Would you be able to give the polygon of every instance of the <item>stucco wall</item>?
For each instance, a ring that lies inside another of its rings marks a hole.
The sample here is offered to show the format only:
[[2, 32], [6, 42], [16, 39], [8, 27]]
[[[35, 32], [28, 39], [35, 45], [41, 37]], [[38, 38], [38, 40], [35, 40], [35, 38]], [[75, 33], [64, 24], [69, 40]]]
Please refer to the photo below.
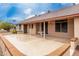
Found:
[[29, 28], [29, 23], [27, 26], [27, 33], [30, 34], [36, 34], [36, 24], [33, 24], [33, 28]]
[[20, 29], [19, 30], [19, 25], [16, 25], [16, 30], [19, 31]]
[[25, 25], [21, 24], [21, 31], [24, 32], [24, 26]]
[[75, 17], [74, 20], [74, 37], [78, 37], [79, 39], [79, 17]]
[[[50, 21], [48, 22], [48, 34], [49, 36], [55, 36], [55, 37], [73, 38], [74, 37], [74, 19], [69, 19], [69, 20], [67, 20], [68, 21], [68, 32], [67, 33], [64, 33], [64, 32], [55, 32], [55, 21]], [[29, 25], [27, 26], [27, 32], [30, 34], [30, 32], [31, 32], [31, 34], [36, 34], [36, 24], [33, 24], [33, 28], [29, 28]], [[31, 31], [30, 31], [31, 30]]]
[[17, 26], [16, 24], [16, 29], [17, 31], [21, 31], [21, 25], [19, 23]]
[[36, 24], [33, 24], [33, 28], [31, 28], [31, 32], [32, 30], [31, 34], [36, 34]]
[[59, 37], [70, 38], [74, 36], [74, 21], [70, 19], [68, 21], [68, 32], [67, 33], [61, 32], [55, 32], [55, 21], [51, 21], [47, 23], [49, 24], [48, 27], [48, 35], [53, 36]]

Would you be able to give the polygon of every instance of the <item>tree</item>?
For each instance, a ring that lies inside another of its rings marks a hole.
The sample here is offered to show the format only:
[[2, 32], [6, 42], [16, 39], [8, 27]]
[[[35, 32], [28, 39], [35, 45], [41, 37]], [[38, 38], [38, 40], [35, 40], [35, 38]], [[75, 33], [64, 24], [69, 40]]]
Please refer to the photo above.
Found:
[[12, 28], [16, 28], [16, 26], [10, 23], [2, 21], [0, 21], [0, 29], [3, 29], [8, 31]]

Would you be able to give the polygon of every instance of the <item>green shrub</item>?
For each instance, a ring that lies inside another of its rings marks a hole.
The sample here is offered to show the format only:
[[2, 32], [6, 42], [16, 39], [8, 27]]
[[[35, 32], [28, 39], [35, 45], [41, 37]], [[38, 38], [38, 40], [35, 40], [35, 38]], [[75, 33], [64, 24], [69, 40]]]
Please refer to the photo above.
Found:
[[15, 34], [18, 32], [16, 30], [12, 30], [12, 33]]

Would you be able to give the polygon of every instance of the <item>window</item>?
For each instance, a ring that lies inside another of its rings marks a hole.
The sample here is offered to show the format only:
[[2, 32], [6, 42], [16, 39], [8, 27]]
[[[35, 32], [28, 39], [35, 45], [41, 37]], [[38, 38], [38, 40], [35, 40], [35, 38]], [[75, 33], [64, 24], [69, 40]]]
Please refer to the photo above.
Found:
[[33, 28], [33, 23], [32, 25], [32, 30]]
[[56, 20], [55, 23], [55, 31], [58, 32], [67, 32], [67, 27], [68, 23], [67, 25], [67, 20]]
[[19, 24], [19, 29], [21, 29], [21, 24]]

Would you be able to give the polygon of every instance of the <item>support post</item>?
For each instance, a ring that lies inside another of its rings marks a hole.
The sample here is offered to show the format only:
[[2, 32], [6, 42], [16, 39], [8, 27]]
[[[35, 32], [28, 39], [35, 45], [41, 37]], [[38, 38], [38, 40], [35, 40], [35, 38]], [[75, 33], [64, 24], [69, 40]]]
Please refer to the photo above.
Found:
[[21, 30], [24, 34], [24, 25], [22, 23], [21, 28]]
[[40, 23], [40, 34], [42, 38], [42, 36], [41, 25], [41, 21]]
[[30, 25], [29, 29], [30, 27], [30, 40], [31, 38], [31, 24], [28, 25]]
[[70, 50], [70, 55], [71, 57], [74, 53], [77, 46], [78, 40], [78, 38], [72, 38], [70, 42], [71, 45]]
[[46, 33], [45, 28], [45, 20], [44, 23], [44, 27], [43, 36], [45, 40], [45, 33], [46, 35], [45, 31]]
[[30, 36], [31, 34], [31, 23], [30, 25]]

